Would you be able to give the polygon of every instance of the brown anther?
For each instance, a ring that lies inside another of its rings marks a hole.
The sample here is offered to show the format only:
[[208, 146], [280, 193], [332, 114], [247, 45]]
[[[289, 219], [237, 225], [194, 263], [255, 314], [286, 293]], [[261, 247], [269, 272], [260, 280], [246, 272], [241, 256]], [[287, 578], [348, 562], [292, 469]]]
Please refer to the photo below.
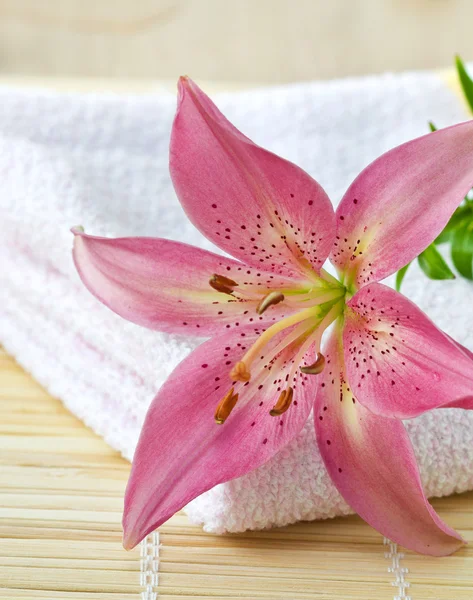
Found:
[[325, 357], [320, 353], [318, 353], [315, 362], [311, 365], [300, 367], [300, 371], [305, 374], [310, 374], [315, 375], [320, 374], [323, 370], [325, 366]]
[[210, 286], [214, 289], [222, 293], [228, 294], [232, 295], [234, 287], [238, 286], [237, 282], [236, 282], [231, 279], [221, 275], [213, 274], [209, 281]]
[[238, 394], [234, 394], [234, 388], [231, 388], [218, 405], [214, 417], [216, 424], [223, 424], [229, 416], [236, 404], [238, 400]]
[[269, 414], [272, 416], [277, 416], [281, 415], [288, 410], [292, 402], [293, 396], [293, 388], [288, 386], [288, 389], [282, 391], [277, 402]]
[[256, 309], [256, 312], [260, 315], [264, 313], [270, 306], [278, 304], [284, 300], [284, 296], [281, 292], [273, 291], [269, 293], [261, 300]]
[[247, 367], [245, 363], [240, 361], [235, 364], [230, 372], [230, 378], [234, 381], [247, 382], [251, 379], [251, 374]]

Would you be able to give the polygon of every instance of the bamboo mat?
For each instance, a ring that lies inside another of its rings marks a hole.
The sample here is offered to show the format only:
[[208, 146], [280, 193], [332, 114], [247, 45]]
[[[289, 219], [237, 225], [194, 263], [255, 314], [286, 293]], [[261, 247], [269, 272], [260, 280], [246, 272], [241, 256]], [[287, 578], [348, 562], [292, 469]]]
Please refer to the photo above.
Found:
[[[122, 549], [120, 522], [123, 493], [130, 465], [66, 410], [59, 401], [51, 397], [0, 349], [0, 599], [138, 600], [143, 589], [140, 583], [140, 551], [126, 552]], [[184, 514], [178, 514], [160, 529], [158, 599], [178, 600], [227, 598], [262, 599], [392, 600], [395, 596], [417, 600], [473, 600], [473, 547], [464, 548], [451, 558], [435, 559], [406, 553], [399, 566], [410, 570], [404, 576], [410, 585], [402, 597], [398, 585], [392, 586], [397, 574], [389, 571], [399, 558], [397, 554], [392, 555], [380, 536], [356, 517], [301, 524], [269, 531], [225, 536], [209, 535], [189, 523]], [[441, 515], [473, 543], [473, 492], [433, 502]]]

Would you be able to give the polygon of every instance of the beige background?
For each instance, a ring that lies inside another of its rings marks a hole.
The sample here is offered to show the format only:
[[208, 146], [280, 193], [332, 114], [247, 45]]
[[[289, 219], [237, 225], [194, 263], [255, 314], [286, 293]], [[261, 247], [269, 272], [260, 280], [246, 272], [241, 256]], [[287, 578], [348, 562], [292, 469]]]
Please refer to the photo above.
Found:
[[466, 59], [473, 58], [473, 0], [71, 0], [0, 0], [0, 75], [19, 75], [148, 79], [175, 79], [178, 74], [187, 73], [202, 80], [266, 83], [331, 77], [416, 68], [449, 66], [456, 51]]

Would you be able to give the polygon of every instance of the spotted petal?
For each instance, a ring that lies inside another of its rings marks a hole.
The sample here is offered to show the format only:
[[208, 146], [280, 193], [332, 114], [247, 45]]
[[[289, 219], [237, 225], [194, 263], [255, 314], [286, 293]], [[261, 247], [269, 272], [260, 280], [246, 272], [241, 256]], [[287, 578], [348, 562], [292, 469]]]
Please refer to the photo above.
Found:
[[[230, 366], [240, 359], [242, 354], [257, 337], [257, 332], [247, 327], [243, 331], [215, 337], [200, 346], [176, 368], [153, 401], [146, 418], [134, 458], [131, 474], [126, 493], [123, 524], [125, 548], [131, 548], [191, 500], [215, 485], [242, 475], [264, 463], [290, 441], [302, 428], [312, 408], [316, 392], [317, 378], [300, 374], [296, 364], [291, 364], [292, 354], [279, 356], [284, 363], [278, 368], [263, 361], [259, 374], [255, 371], [249, 384], [232, 383], [229, 377]], [[214, 420], [216, 407], [232, 385], [239, 396], [237, 404], [223, 425], [217, 425]], [[282, 389], [292, 383], [294, 391], [294, 400], [288, 410], [280, 416], [270, 416], [269, 412], [275, 404]], [[275, 351], [281, 339], [276, 337], [267, 352]]]
[[179, 102], [171, 136], [170, 157], [170, 171], [178, 197], [190, 219], [202, 233], [224, 250], [247, 263], [270, 271], [298, 277], [312, 267], [318, 271], [328, 255], [334, 239], [334, 215], [331, 203], [320, 185], [297, 166], [257, 146], [236, 129], [219, 111], [206, 95], [189, 79], [181, 78], [179, 85]]
[[352, 183], [337, 209], [337, 239], [330, 259], [346, 277], [346, 281], [351, 282], [358, 288], [370, 282], [378, 281], [395, 272], [419, 255], [440, 233], [463, 198], [473, 185], [473, 120], [465, 123], [437, 131], [402, 145], [386, 153], [369, 165]]
[[[293, 284], [290, 280], [259, 271], [235, 261], [189, 245], [157, 238], [126, 238], [112, 239], [90, 236], [76, 228], [73, 255], [76, 266], [84, 284], [100, 301], [124, 318], [147, 328], [170, 332], [183, 332], [203, 336], [255, 322], [263, 322], [280, 318], [292, 311], [284, 303], [272, 307], [261, 317], [256, 314], [256, 306], [268, 289], [281, 289]], [[245, 288], [252, 287], [256, 296], [239, 301], [233, 297], [215, 290], [208, 283], [214, 272], [232, 279]]]
[[473, 361], [463, 349], [437, 328], [427, 316], [404, 296], [381, 284], [370, 284], [359, 291], [349, 302], [343, 335], [345, 358], [348, 380], [359, 401], [373, 412], [390, 417], [407, 418], [414, 417], [428, 410], [444, 406], [457, 406], [459, 401], [473, 395]]
[[352, 394], [357, 392], [348, 386], [344, 370], [342, 349], [334, 335], [327, 350], [327, 364], [314, 409], [315, 429], [319, 448], [329, 474], [341, 494], [352, 508], [367, 522], [385, 536], [397, 543], [417, 552], [438, 556], [450, 554], [459, 548], [463, 542], [460, 536], [440, 519], [427, 500], [423, 491], [415, 456], [408, 436], [401, 421], [376, 415], [361, 405]]

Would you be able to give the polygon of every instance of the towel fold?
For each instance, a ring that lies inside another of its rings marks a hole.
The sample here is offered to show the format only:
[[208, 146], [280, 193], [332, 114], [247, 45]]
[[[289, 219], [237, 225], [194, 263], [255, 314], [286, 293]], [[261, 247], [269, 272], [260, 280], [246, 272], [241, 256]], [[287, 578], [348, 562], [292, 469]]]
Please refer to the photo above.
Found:
[[[168, 140], [176, 101], [172, 94], [124, 95], [80, 95], [1, 88], [0, 93], [0, 288], [1, 292], [0, 343], [53, 394], [126, 457], [131, 459], [148, 404], [171, 370], [201, 340], [148, 331], [119, 318], [96, 301], [81, 284], [72, 264], [70, 227], [81, 224], [90, 233], [109, 236], [138, 235], [168, 237], [215, 250], [187, 221], [173, 191], [168, 172]], [[440, 127], [468, 118], [459, 100], [438, 74], [410, 73], [215, 95], [215, 100], [226, 115], [253, 140], [302, 166], [338, 201], [350, 180], [369, 162], [388, 148], [426, 132], [428, 118]], [[346, 513], [349, 509], [337, 493], [323, 467], [310, 421], [295, 441], [264, 466], [239, 479], [216, 487], [188, 505], [188, 515], [211, 532], [239, 531]], [[473, 414], [454, 409], [436, 411], [407, 423], [428, 495], [438, 496], [473, 488]], [[443, 328], [466, 346], [473, 348], [473, 323], [471, 317], [473, 286], [462, 279], [446, 283], [429, 281], [412, 267], [403, 290]]]

